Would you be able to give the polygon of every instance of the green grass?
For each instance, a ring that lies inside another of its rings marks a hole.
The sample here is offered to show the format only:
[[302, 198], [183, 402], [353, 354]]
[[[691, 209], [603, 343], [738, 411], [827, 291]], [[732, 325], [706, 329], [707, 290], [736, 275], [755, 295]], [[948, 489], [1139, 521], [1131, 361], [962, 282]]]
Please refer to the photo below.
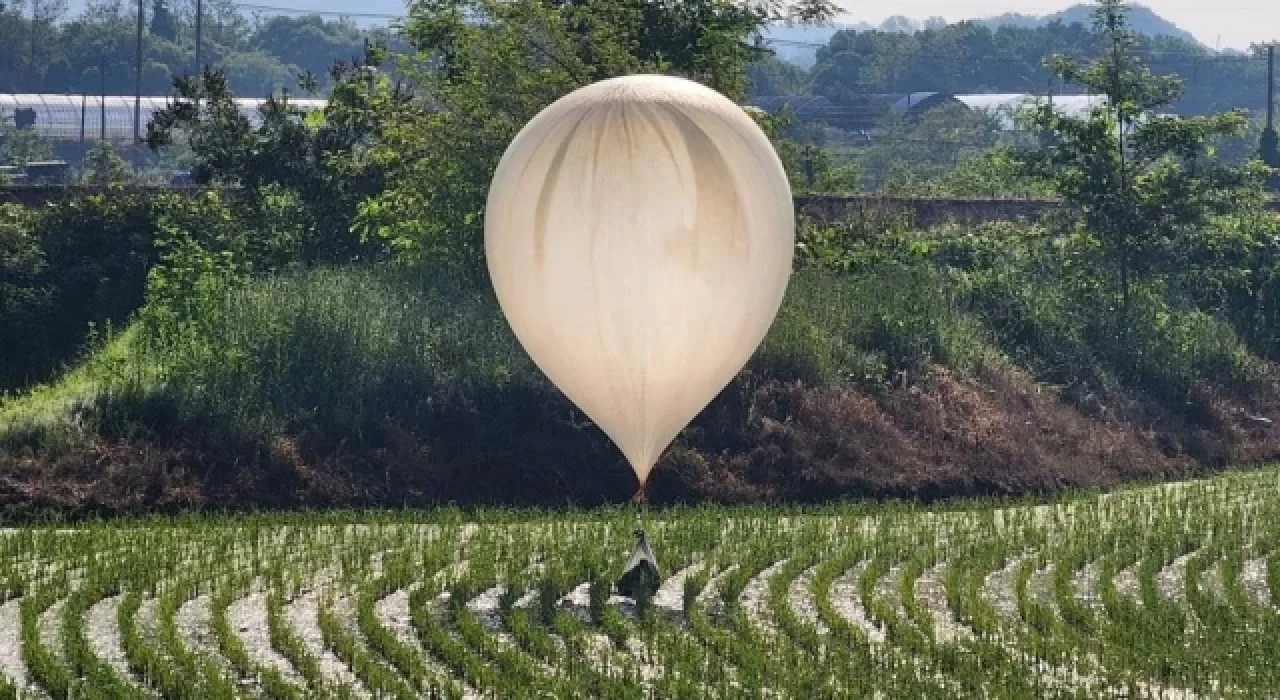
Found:
[[79, 420], [91, 416], [95, 403], [100, 396], [122, 386], [154, 385], [155, 371], [139, 350], [139, 330], [135, 325], [102, 340], [87, 356], [85, 360], [49, 383], [36, 386], [23, 392], [0, 395], [0, 449], [37, 445], [54, 452], [65, 449], [70, 441], [81, 438], [94, 427], [91, 419], [87, 425]]
[[[316, 270], [259, 280], [220, 298], [189, 323], [159, 329], [142, 322], [105, 341], [81, 363], [55, 382], [0, 399], [0, 445], [61, 445], [88, 434], [128, 432], [130, 423], [146, 422], [146, 400], [164, 400], [185, 416], [212, 419], [243, 436], [262, 438], [312, 429], [328, 432], [357, 430], [371, 418], [393, 416], [412, 422], [434, 398], [456, 392], [547, 385], [508, 329], [485, 281], [442, 270], [381, 267]], [[796, 273], [777, 322], [749, 367], [759, 375], [826, 385], [852, 384], [871, 389], [922, 375], [929, 362], [943, 362], [965, 372], [999, 358], [976, 317], [960, 312], [927, 272], [887, 267], [879, 273], [846, 280], [814, 269]]]

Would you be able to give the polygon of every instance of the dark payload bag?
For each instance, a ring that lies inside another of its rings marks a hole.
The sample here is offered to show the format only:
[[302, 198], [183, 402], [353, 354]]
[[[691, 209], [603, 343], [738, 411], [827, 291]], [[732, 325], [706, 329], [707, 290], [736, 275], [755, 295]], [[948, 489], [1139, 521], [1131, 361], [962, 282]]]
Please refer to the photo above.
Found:
[[628, 560], [621, 576], [615, 585], [620, 595], [633, 598], [637, 597], [637, 592], [645, 588], [650, 595], [656, 592], [662, 580], [660, 569], [656, 559], [647, 542], [644, 530], [637, 528], [634, 533], [637, 539], [636, 548]]

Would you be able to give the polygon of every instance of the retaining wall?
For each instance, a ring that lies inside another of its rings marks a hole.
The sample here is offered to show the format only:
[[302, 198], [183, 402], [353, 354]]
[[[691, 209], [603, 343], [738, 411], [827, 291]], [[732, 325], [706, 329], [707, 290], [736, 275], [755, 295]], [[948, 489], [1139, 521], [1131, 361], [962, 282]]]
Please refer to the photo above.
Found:
[[[1059, 200], [1044, 199], [920, 198], [865, 195], [797, 195], [795, 199], [797, 212], [821, 221], [833, 221], [852, 216], [882, 215], [886, 213], [898, 213], [908, 216], [915, 225], [924, 227], [951, 221], [974, 223], [997, 221], [1033, 220], [1064, 206]], [[36, 205], [89, 194], [99, 194], [109, 191], [103, 187], [79, 185], [53, 186], [11, 186], [0, 186], [0, 202], [18, 202], [29, 205]], [[131, 193], [184, 192], [200, 191], [199, 187], [167, 186], [132, 186], [114, 190]], [[1280, 212], [1280, 201], [1273, 201], [1268, 205], [1272, 210]]]

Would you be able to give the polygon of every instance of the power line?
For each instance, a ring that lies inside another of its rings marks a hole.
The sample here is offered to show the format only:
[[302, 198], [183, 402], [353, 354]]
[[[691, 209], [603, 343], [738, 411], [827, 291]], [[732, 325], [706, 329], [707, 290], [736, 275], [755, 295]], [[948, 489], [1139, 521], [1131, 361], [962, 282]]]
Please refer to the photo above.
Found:
[[389, 20], [404, 19], [406, 15], [318, 10], [293, 7], [288, 7], [234, 2], [235, 7], [251, 11], [274, 12], [285, 14], [312, 15], [365, 19], [384, 19]]
[[[405, 15], [397, 14], [349, 12], [269, 5], [253, 3], [235, 2], [234, 6], [251, 11], [274, 12], [285, 14], [311, 15], [352, 18], [394, 20], [405, 19]], [[1130, 53], [1152, 57], [1183, 55], [1201, 60], [1244, 61], [1262, 61], [1265, 57], [1258, 55], [1245, 55], [1215, 54], [1208, 50], [1198, 51], [1191, 49], [1161, 49], [1145, 47], [1132, 49]], [[827, 48], [829, 43], [762, 37], [762, 42], [767, 44], [803, 48]], [[981, 59], [982, 62], [1021, 63], [1026, 61], [1015, 57], [989, 57]], [[931, 56], [914, 52], [913, 57], [930, 57], [942, 60], [954, 59], [954, 57], [940, 54]], [[1087, 56], [1074, 56], [1078, 58], [1090, 58]]]

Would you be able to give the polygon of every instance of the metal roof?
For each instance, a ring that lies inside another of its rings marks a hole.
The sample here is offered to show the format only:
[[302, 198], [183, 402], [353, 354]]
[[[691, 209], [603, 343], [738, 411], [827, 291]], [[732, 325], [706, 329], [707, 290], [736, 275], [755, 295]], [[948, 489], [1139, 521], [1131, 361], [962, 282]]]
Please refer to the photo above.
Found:
[[748, 101], [750, 106], [754, 106], [769, 112], [777, 112], [784, 106], [789, 107], [790, 111], [800, 117], [815, 116], [833, 108], [833, 103], [825, 97], [821, 96], [755, 96]]
[[[98, 140], [103, 133], [103, 116], [105, 116], [105, 138], [109, 141], [128, 143], [133, 140], [135, 96], [116, 96], [72, 95], [28, 93], [24, 94], [0, 94], [0, 119], [11, 120], [18, 109], [33, 109], [36, 115], [34, 127], [41, 136], [53, 141]], [[142, 96], [140, 100], [140, 132], [145, 133], [146, 124], [151, 121], [153, 114], [174, 102], [172, 97]], [[267, 101], [261, 98], [236, 98], [236, 102], [241, 114], [255, 124], [260, 122], [259, 107]], [[326, 101], [321, 99], [301, 99], [289, 98], [289, 104], [307, 111], [324, 108]]]
[[947, 102], [954, 101], [954, 96], [946, 93], [932, 92], [914, 92], [898, 98], [893, 104], [892, 109], [896, 112], [916, 113], [931, 109]]

